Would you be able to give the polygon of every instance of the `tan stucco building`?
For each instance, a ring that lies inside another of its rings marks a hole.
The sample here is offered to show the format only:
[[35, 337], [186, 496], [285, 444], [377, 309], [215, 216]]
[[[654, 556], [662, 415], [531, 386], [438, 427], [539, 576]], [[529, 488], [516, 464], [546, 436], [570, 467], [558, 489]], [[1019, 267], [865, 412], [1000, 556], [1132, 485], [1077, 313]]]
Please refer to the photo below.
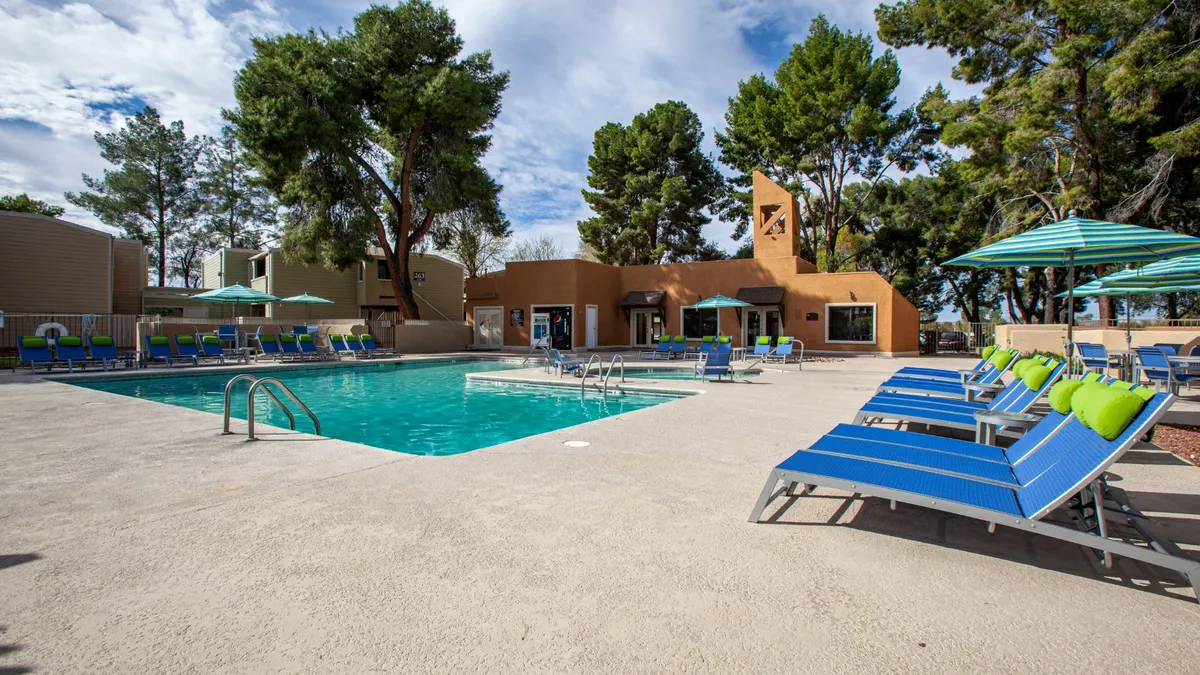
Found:
[[[735, 347], [752, 343], [757, 336], [791, 336], [804, 342], [807, 351], [917, 354], [920, 316], [917, 308], [874, 272], [823, 274], [810, 262], [799, 257], [799, 207], [791, 194], [757, 172], [754, 176], [754, 259], [621, 267], [579, 260], [509, 263], [501, 274], [467, 280], [467, 317], [474, 327], [477, 348], [530, 347], [543, 330], [557, 347], [578, 349], [651, 346], [661, 334], [684, 334], [691, 340], [718, 333], [732, 336]], [[745, 309], [697, 310], [688, 306], [717, 294], [736, 297], [754, 306]]]
[[147, 260], [143, 245], [137, 241], [119, 238], [101, 231], [43, 215], [0, 211], [0, 311], [8, 313], [117, 314], [137, 314], [141, 312], [141, 296], [147, 280]]

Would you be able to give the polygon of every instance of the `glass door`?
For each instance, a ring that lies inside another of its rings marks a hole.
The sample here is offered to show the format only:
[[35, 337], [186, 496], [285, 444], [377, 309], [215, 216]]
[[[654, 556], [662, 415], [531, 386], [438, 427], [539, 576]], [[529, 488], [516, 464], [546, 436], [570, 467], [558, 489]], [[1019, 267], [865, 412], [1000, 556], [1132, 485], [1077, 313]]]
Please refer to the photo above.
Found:
[[745, 337], [744, 346], [752, 349], [758, 337], [763, 334], [764, 324], [764, 320], [763, 311], [755, 308], [747, 308], [745, 311]]
[[632, 345], [636, 347], [644, 347], [653, 345], [656, 338], [656, 328], [659, 324], [659, 318], [654, 310], [631, 310], [632, 336]]

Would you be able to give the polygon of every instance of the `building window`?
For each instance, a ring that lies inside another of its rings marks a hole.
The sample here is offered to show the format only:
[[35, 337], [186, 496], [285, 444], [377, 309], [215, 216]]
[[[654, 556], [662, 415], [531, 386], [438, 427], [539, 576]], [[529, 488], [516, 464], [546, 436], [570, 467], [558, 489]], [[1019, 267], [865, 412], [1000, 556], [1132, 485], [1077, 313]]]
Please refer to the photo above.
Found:
[[826, 305], [826, 341], [833, 343], [874, 343], [876, 339], [875, 304], [854, 304]]
[[684, 307], [681, 311], [681, 323], [683, 335], [691, 339], [699, 339], [705, 336], [714, 336], [718, 334], [719, 328], [719, 309], [697, 309]]
[[266, 258], [259, 258], [251, 262], [252, 270], [251, 278], [260, 278], [266, 276]]
[[377, 260], [377, 280], [391, 280], [391, 273], [386, 261], [384, 260]]
[[363, 283], [365, 272], [365, 263], [358, 266], [358, 281]]

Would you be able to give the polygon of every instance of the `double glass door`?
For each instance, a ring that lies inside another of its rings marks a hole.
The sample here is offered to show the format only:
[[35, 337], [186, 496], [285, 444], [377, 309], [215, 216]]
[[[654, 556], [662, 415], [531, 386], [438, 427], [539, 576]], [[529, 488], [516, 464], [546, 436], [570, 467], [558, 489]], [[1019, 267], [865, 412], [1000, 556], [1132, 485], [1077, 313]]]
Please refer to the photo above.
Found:
[[655, 345], [662, 334], [662, 317], [656, 310], [636, 309], [631, 311], [631, 344], [635, 347], [645, 347]]
[[781, 316], [778, 308], [769, 308], [756, 307], [744, 309], [745, 341], [742, 343], [751, 349], [760, 336], [769, 336], [773, 342], [779, 337], [781, 328]]

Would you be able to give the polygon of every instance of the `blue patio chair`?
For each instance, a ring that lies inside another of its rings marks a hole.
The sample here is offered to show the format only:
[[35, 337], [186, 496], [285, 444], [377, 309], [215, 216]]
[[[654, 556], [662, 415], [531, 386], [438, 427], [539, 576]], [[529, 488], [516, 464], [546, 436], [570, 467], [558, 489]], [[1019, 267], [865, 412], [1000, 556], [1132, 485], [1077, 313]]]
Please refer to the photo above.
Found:
[[201, 357], [209, 359], [216, 359], [220, 364], [224, 365], [224, 359], [226, 354], [219, 335], [205, 334], [200, 336], [200, 341]]
[[256, 362], [260, 358], [267, 357], [273, 359], [282, 359], [283, 355], [277, 339], [277, 334], [271, 333], [264, 333], [261, 326], [255, 335], [255, 340], [258, 345], [258, 352], [255, 357]]
[[[794, 356], [794, 347], [797, 342], [793, 337], [787, 336], [778, 337], [776, 349], [772, 352], [766, 355], [763, 360], [768, 363], [778, 363], [787, 364]], [[800, 353], [796, 360], [802, 363], [803, 353], [803, 343], [800, 343]]]
[[226, 325], [217, 325], [216, 336], [222, 345], [227, 342], [234, 348], [238, 347], [238, 337], [237, 326], [232, 324]]
[[733, 379], [733, 371], [730, 360], [732, 352], [726, 351], [710, 351], [709, 353], [703, 354], [694, 368], [693, 379], [701, 379], [714, 376], [721, 381], [726, 375]]
[[976, 377], [987, 369], [989, 359], [998, 349], [996, 345], [991, 345], [983, 350], [981, 359], [969, 368], [961, 369], [946, 369], [911, 366], [904, 367], [895, 372], [895, 376], [916, 377], [938, 379], [943, 379], [956, 382], [960, 382], [967, 378]]
[[296, 335], [309, 334], [309, 327], [306, 325], [292, 325], [292, 334]]
[[1160, 347], [1139, 347], [1135, 349], [1139, 363], [1141, 372], [1149, 381], [1154, 383], [1156, 390], [1163, 384], [1168, 391], [1176, 395], [1180, 384], [1185, 384], [1189, 386], [1193, 382], [1200, 381], [1200, 374], [1191, 374], [1184, 372], [1179, 372], [1174, 364], [1172, 364], [1166, 351]]
[[1107, 375], [1108, 371], [1112, 366], [1112, 362], [1106, 349], [1102, 344], [1084, 343], [1076, 343], [1078, 353], [1078, 357], [1080, 361], [1086, 369], [1103, 375]]
[[88, 357], [85, 350], [83, 339], [78, 336], [62, 335], [54, 338], [54, 352], [56, 360], [67, 363], [69, 372], [73, 372], [73, 367], [78, 366], [85, 370], [87, 365], [97, 363]]
[[1015, 364], [1017, 352], [1013, 350], [999, 350], [988, 360], [988, 367], [978, 376], [961, 382], [957, 382], [927, 378], [894, 375], [879, 386], [877, 392], [894, 391], [955, 398], [971, 398], [977, 392], [985, 392], [994, 385], [994, 389], [999, 391], [1002, 377]]
[[32, 336], [17, 336], [17, 344], [19, 365], [29, 364], [32, 373], [36, 373], [37, 365], [44, 365], [48, 373], [53, 366], [70, 366], [65, 363], [56, 361], [51, 353], [48, 342], [44, 337]]
[[639, 360], [656, 360], [660, 358], [669, 358], [673, 335], [662, 335], [659, 339], [655, 350], [640, 350], [638, 357]]
[[297, 344], [301, 358], [312, 357], [318, 359], [324, 358], [318, 349], [312, 335], [307, 333], [296, 335]]
[[1178, 356], [1183, 346], [1182, 344], [1166, 343], [1157, 343], [1151, 346], [1160, 349], [1168, 355], [1166, 356]]
[[281, 358], [291, 357], [298, 360], [303, 358], [302, 354], [297, 346], [297, 337], [295, 334], [281, 333], [278, 337], [281, 354]]
[[754, 347], [748, 356], [764, 358], [771, 353], [771, 338], [768, 336], [758, 336], [755, 341]]
[[731, 338], [730, 336], [718, 336], [715, 344], [714, 351], [717, 352], [731, 353], [732, 349]]
[[674, 358], [678, 356], [682, 357], [685, 353], [686, 349], [686, 335], [677, 335], [673, 337], [669, 350], [668, 358]]
[[153, 336], [147, 335], [145, 337], [147, 364], [153, 363], [156, 360], [162, 360], [169, 369], [174, 361], [183, 361], [190, 362], [193, 366], [197, 365], [197, 359], [191, 356], [175, 355], [171, 349], [171, 342], [169, 338], [165, 336]]
[[346, 334], [343, 336], [348, 351], [353, 354], [355, 358], [371, 358], [372, 354], [366, 350], [364, 346], [361, 342], [359, 336], [354, 334]]
[[685, 353], [685, 359], [702, 359], [704, 355], [712, 352], [716, 338], [715, 336], [703, 336], [701, 342], [697, 351]]
[[224, 365], [224, 356], [223, 352], [219, 355], [209, 356], [201, 352], [199, 348], [199, 343], [196, 335], [176, 335], [174, 338], [176, 353], [181, 357], [188, 357], [192, 358], [195, 365], [198, 365], [201, 360], [216, 360], [220, 365]]
[[114, 367], [120, 358], [112, 336], [90, 335], [88, 341], [91, 358], [101, 362], [106, 371], [111, 363]]
[[364, 350], [371, 355], [386, 356], [399, 356], [394, 349], [378, 347], [375, 342], [372, 335], [367, 332], [358, 336]]
[[560, 377], [565, 373], [570, 373], [577, 377], [582, 377], [584, 373], [584, 363], [578, 359], [566, 359], [558, 349], [551, 348], [551, 352], [553, 356], [556, 370]]
[[[901, 443], [827, 436], [781, 462], [771, 472], [750, 515], [750, 522], [759, 522], [766, 507], [779, 496], [796, 497], [796, 487], [803, 484], [802, 497], [820, 486], [863, 494], [981, 520], [991, 528], [1000, 523], [1028, 532], [1076, 543], [1101, 553], [1108, 564], [1114, 554], [1181, 572], [1200, 596], [1200, 561], [1174, 555], [1156, 541], [1143, 546], [1108, 537], [1103, 518], [1080, 518], [1086, 528], [1046, 521], [1045, 517], [1064, 505], [1085, 517], [1085, 507], [1095, 512], [1106, 496], [1105, 472], [1157, 422], [1175, 399], [1171, 394], [1156, 394], [1111, 441], [1085, 426], [1077, 417], [1058, 414], [1043, 421], [1048, 427], [1035, 437], [1031, 432], [1022, 461], [1013, 463], [993, 449], [951, 444], [955, 452], [921, 450]], [[1091, 416], [1096, 406], [1084, 405], [1083, 416]]]

